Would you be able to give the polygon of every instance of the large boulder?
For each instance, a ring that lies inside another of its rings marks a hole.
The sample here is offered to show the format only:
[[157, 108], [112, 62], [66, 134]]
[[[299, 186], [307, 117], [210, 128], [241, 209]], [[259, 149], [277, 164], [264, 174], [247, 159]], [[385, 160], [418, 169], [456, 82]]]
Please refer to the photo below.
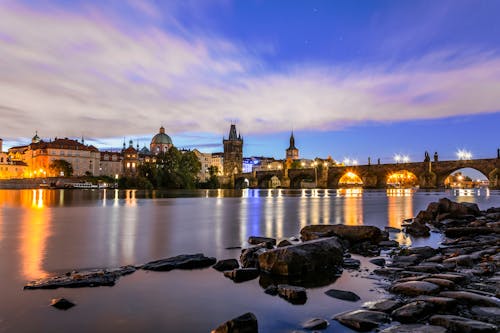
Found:
[[342, 265], [343, 259], [343, 248], [339, 240], [335, 237], [330, 237], [311, 241], [276, 249], [266, 251], [258, 256], [258, 260], [260, 269], [273, 275], [286, 276], [300, 276], [317, 273], [329, 273], [335, 270]]
[[397, 293], [409, 296], [427, 295], [434, 294], [438, 293], [440, 291], [440, 287], [437, 285], [429, 282], [419, 281], [409, 281], [407, 282], [397, 283], [391, 287], [391, 292]]
[[210, 332], [212, 333], [258, 333], [258, 325], [257, 320], [254, 314], [249, 312], [225, 322], [215, 329]]
[[266, 243], [260, 243], [262, 244], [242, 250], [240, 257], [241, 266], [244, 268], [259, 268], [259, 263], [258, 256], [263, 253], [267, 251], [267, 248]]
[[387, 239], [387, 235], [381, 231], [378, 227], [372, 226], [350, 226], [337, 224], [333, 225], [309, 225], [301, 229], [300, 233], [303, 241], [311, 240], [323, 237], [337, 236], [352, 243], [356, 243], [368, 241], [374, 244]]
[[453, 217], [461, 217], [465, 215], [472, 215], [477, 216], [481, 213], [476, 203], [460, 203], [454, 202], [446, 198], [439, 199], [439, 213], [449, 213]]

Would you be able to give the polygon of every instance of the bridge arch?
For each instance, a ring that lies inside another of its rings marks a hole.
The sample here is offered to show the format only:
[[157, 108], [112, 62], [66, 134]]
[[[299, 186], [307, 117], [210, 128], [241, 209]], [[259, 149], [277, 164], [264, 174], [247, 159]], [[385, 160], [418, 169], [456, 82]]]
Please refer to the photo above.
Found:
[[388, 188], [394, 187], [401, 188], [410, 188], [419, 185], [419, 178], [412, 172], [405, 169], [400, 169], [402, 170], [393, 171], [387, 174], [385, 182]]
[[[449, 188], [459, 187], [470, 188], [480, 186], [485, 186], [489, 185], [489, 174], [485, 174], [478, 169], [467, 167], [469, 168], [460, 168], [453, 171], [443, 180], [444, 187]], [[494, 173], [494, 169], [490, 174]]]
[[234, 185], [235, 189], [242, 189], [249, 188], [250, 186], [250, 179], [249, 179], [246, 177], [240, 177], [236, 179], [235, 178], [235, 183]]
[[288, 176], [290, 180], [290, 187], [293, 188], [301, 188], [302, 182], [305, 181], [313, 182], [317, 181], [318, 174], [314, 172], [318, 172], [313, 169], [314, 168], [310, 168], [306, 169], [292, 169], [288, 170]]
[[342, 175], [339, 179], [337, 185], [339, 188], [348, 187], [361, 187], [365, 184], [364, 183], [361, 177], [356, 172], [352, 171], [348, 171]]

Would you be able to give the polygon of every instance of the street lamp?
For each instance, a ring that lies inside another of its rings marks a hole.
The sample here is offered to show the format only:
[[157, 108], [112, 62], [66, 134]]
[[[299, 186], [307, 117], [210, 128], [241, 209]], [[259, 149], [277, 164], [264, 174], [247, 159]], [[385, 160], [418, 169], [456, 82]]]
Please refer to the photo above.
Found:
[[395, 162], [398, 163], [401, 161], [401, 156], [398, 154], [397, 153], [394, 157]]
[[410, 159], [408, 158], [410, 157], [406, 155], [402, 157], [403, 163], [408, 163]]

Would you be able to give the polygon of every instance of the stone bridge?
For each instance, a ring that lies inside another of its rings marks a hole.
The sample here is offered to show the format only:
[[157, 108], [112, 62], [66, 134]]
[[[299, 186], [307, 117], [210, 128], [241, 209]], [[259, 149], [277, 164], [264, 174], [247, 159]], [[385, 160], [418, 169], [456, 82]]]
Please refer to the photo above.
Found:
[[424, 189], [443, 188], [445, 179], [451, 174], [462, 168], [472, 168], [484, 174], [488, 178], [491, 189], [500, 189], [500, 158], [493, 159], [460, 160], [452, 161], [435, 161], [408, 163], [379, 164], [352, 166], [337, 166], [326, 168], [322, 167], [297, 169], [260, 171], [253, 173], [243, 174], [235, 176], [235, 188], [241, 188], [242, 182], [246, 179], [250, 187], [267, 188], [272, 177], [276, 176], [281, 182], [281, 187], [300, 188], [302, 181], [316, 182], [319, 188], [337, 188], [344, 185], [339, 183], [342, 177], [346, 175], [355, 175], [359, 177], [364, 188], [388, 188], [388, 177], [393, 174], [403, 172], [414, 175], [415, 183]]

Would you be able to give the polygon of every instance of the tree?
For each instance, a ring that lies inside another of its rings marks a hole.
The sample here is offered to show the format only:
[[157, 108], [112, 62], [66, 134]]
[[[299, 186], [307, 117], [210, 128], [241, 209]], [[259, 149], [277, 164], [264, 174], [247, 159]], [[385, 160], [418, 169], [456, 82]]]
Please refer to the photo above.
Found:
[[63, 159], [57, 159], [59, 160], [55, 160], [49, 165], [49, 169], [53, 172], [52, 173], [58, 176], [61, 175], [68, 177], [72, 176], [73, 172], [73, 169], [71, 163]]

